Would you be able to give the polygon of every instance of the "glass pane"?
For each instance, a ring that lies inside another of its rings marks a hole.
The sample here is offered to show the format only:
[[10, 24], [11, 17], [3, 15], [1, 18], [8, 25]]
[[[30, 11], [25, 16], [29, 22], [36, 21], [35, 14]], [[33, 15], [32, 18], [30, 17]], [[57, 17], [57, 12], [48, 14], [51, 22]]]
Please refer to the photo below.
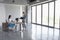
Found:
[[54, 16], [54, 2], [50, 2], [52, 3], [49, 3], [49, 26], [53, 26]]
[[48, 25], [48, 4], [43, 4], [43, 18], [42, 22], [44, 23], [41, 24]]
[[60, 1], [56, 1], [56, 5], [55, 16], [55, 27], [58, 28], [59, 28], [59, 20], [60, 8]]
[[37, 23], [40, 24], [41, 24], [41, 5], [38, 5], [37, 8]]
[[36, 6], [33, 6], [32, 9], [32, 23], [36, 23]]

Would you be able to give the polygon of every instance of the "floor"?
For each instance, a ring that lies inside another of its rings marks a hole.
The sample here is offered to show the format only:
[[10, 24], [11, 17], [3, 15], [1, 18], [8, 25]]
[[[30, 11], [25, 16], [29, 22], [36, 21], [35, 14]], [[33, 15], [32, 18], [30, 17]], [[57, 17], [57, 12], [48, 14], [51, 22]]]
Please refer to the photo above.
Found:
[[8, 31], [10, 32], [0, 31], [0, 40], [59, 40], [60, 36], [59, 35], [59, 30], [57, 29], [49, 28], [42, 26], [31, 24], [33, 25], [27, 25], [26, 30], [24, 30], [20, 32], [16, 32]]

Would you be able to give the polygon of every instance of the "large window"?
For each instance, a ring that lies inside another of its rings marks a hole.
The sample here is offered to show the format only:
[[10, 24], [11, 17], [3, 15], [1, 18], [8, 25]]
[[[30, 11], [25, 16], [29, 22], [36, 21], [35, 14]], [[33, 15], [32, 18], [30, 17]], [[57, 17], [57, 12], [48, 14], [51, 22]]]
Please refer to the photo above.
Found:
[[33, 6], [32, 9], [32, 22], [35, 23], [36, 23], [36, 6]]
[[52, 27], [59, 28], [59, 21], [60, 9], [60, 2], [59, 1], [55, 1], [55, 2], [46, 3], [41, 5], [37, 5], [32, 7], [32, 23], [35, 23], [43, 26], [47, 26]]
[[50, 2], [52, 3], [49, 3], [49, 26], [52, 26], [53, 28], [54, 18], [54, 2]]
[[40, 24], [41, 24], [41, 5], [38, 5], [37, 8], [37, 23]]
[[48, 25], [48, 2], [47, 4], [43, 4], [43, 15], [42, 19], [43, 17], [42, 21], [43, 23], [41, 24]]
[[59, 20], [60, 8], [60, 1], [56, 1], [56, 5], [55, 16], [55, 27], [58, 28], [59, 28]]

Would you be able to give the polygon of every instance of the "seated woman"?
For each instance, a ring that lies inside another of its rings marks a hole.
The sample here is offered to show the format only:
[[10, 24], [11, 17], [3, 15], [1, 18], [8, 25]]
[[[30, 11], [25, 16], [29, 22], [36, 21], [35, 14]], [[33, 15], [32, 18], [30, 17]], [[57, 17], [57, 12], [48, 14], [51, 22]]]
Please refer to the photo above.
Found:
[[9, 30], [14, 30], [15, 24], [11, 18], [11, 15], [9, 15], [8, 18], [8, 26]]

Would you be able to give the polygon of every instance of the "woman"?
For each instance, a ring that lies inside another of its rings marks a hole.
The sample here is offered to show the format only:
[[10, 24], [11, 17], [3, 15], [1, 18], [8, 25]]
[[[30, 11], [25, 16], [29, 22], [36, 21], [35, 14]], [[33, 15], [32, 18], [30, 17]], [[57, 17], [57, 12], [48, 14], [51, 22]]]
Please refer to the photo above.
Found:
[[25, 22], [26, 24], [25, 19], [26, 21], [26, 15], [23, 11], [23, 20], [22, 18], [23, 25], [22, 23], [23, 27], [23, 30], [27, 29], [26, 28]]
[[9, 30], [14, 30], [14, 27], [15, 25], [12, 19], [11, 20], [11, 15], [9, 15], [8, 18], [8, 26]]

